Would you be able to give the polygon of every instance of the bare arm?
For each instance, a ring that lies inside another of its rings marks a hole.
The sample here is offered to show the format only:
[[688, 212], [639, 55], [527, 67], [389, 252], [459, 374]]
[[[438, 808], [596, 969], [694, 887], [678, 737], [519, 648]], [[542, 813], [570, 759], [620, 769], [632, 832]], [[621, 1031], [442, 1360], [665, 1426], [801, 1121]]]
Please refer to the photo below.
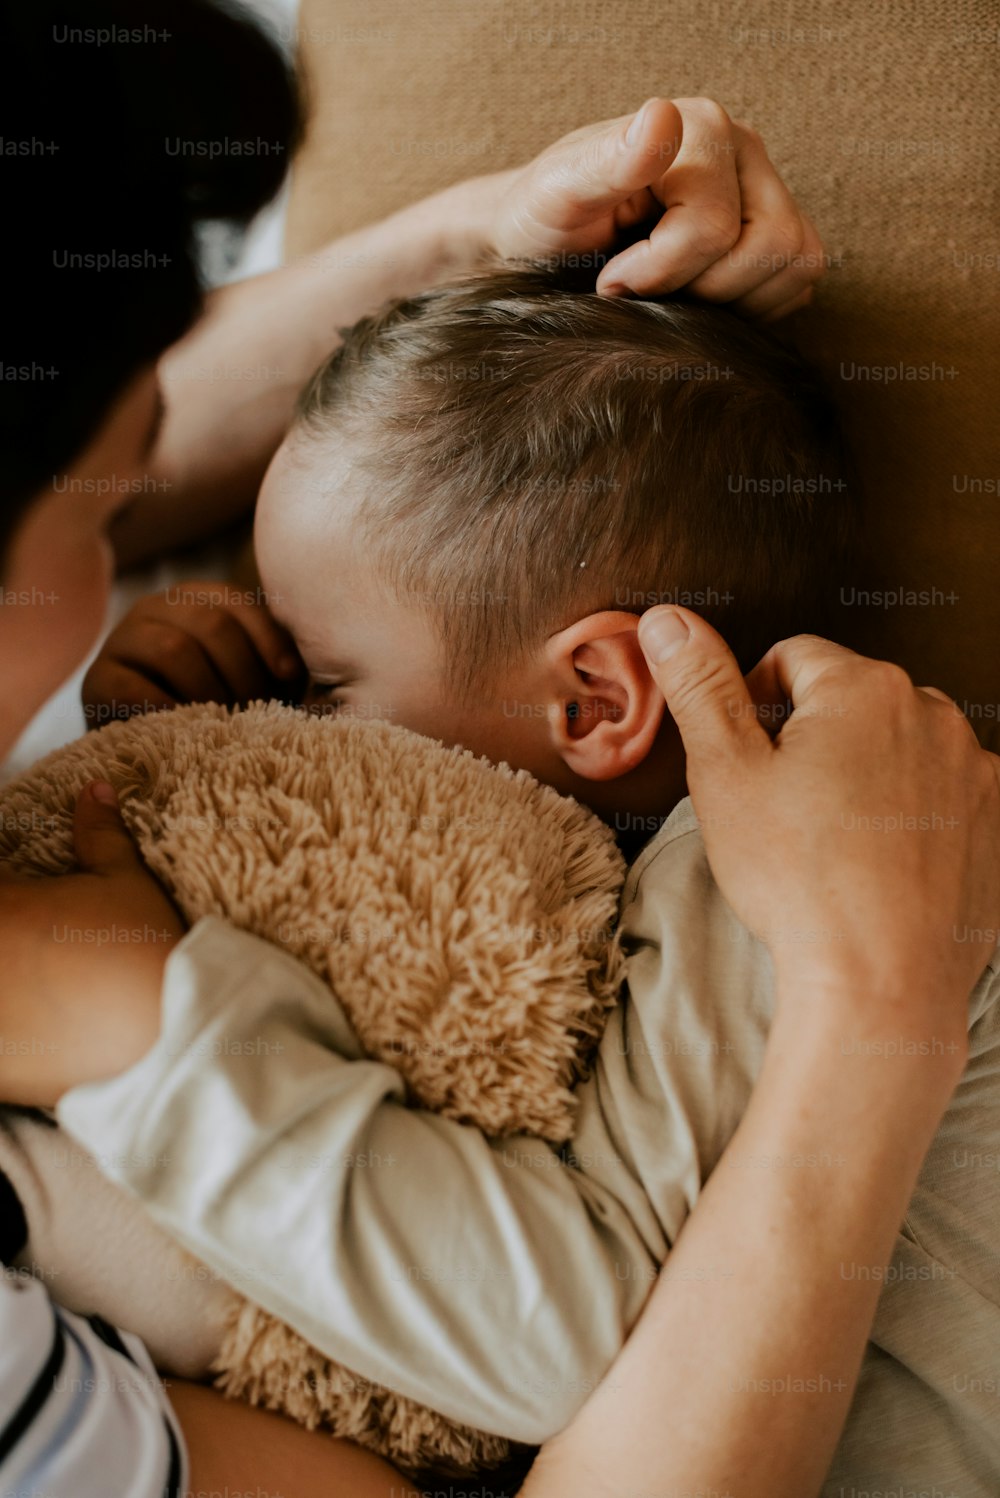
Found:
[[[877, 1058], [859, 1076], [856, 1060], [839, 1054], [844, 1024], [819, 1020], [815, 995], [787, 994], [781, 1001], [767, 1056], [748, 1113], [678, 1240], [655, 1292], [608, 1378], [565, 1431], [545, 1445], [523, 1489], [524, 1498], [621, 1498], [622, 1493], [685, 1492], [731, 1492], [743, 1498], [805, 1498], [818, 1489], [845, 1419], [881, 1285], [878, 1278], [843, 1273], [844, 1265], [885, 1265], [925, 1152], [961, 1067], [954, 1060], [888, 1068]], [[191, 1453], [195, 1489], [260, 1484], [272, 1469], [291, 1498], [349, 1492], [357, 1498], [410, 1498], [410, 1489], [380, 1461], [347, 1445], [308, 1435], [280, 1419], [223, 1403], [207, 1390], [179, 1386], [171, 1391]], [[790, 1158], [843, 1160], [841, 1167], [761, 1169], [750, 1162]], [[706, 1264], [738, 1265], [731, 1276], [704, 1278]], [[765, 1381], [800, 1379], [794, 1389], [775, 1394]], [[855, 1007], [857, 993], [843, 993], [844, 1010]]]
[[[766, 1061], [746, 1116], [675, 1246], [660, 1282], [611, 1373], [573, 1422], [543, 1448], [522, 1490], [524, 1498], [621, 1498], [622, 1493], [732, 1493], [747, 1498], [805, 1498], [818, 1490], [846, 1416], [881, 1285], [878, 1278], [844, 1273], [844, 1266], [885, 1264], [924, 1155], [960, 1067], [921, 1061], [899, 1068], [872, 1059], [868, 1075], [858, 1075], [854, 1059], [838, 1055], [843, 1026], [819, 1023], [809, 995], [789, 994], [781, 1002]], [[410, 1498], [416, 1491], [376, 1457], [189, 1385], [169, 1391], [189, 1446], [194, 1491], [278, 1485], [291, 1498], [350, 1493], [353, 1498]], [[841, 1168], [760, 1169], [749, 1162], [775, 1158], [842, 1159]], [[706, 1264], [738, 1265], [731, 1277], [703, 1277]], [[774, 1394], [765, 1382], [798, 1379], [795, 1389]], [[845, 1010], [858, 995], [844, 992]]]
[[[640, 634], [687, 749], [689, 782], [714, 874], [740, 920], [770, 945], [778, 979], [778, 1005], [763, 1068], [745, 1116], [681, 1234], [644, 1312], [608, 1378], [567, 1428], [544, 1448], [524, 1488], [526, 1498], [616, 1498], [624, 1492], [731, 1492], [747, 1498], [807, 1498], [822, 1485], [850, 1404], [886, 1265], [923, 1159], [967, 1056], [966, 998], [991, 952], [953, 939], [970, 910], [984, 929], [996, 930], [1000, 890], [1000, 804], [996, 760], [978, 749], [968, 724], [941, 695], [915, 690], [901, 671], [807, 638], [776, 647], [750, 680], [760, 701], [791, 699], [796, 710], [772, 743], [730, 655], [707, 624], [684, 611], [655, 610]], [[662, 658], [649, 631], [655, 617], [680, 616], [690, 634]], [[796, 944], [787, 934], [831, 932], [833, 941]], [[722, 1263], [734, 1272], [704, 1277], [705, 1266]]]
[[[749, 1109], [677, 1241], [654, 1292], [609, 1376], [572, 1423], [544, 1448], [524, 1488], [525, 1498], [551, 1498], [571, 1492], [586, 1498], [616, 1498], [624, 1492], [646, 1493], [654, 1473], [668, 1492], [731, 1492], [744, 1498], [810, 1498], [820, 1487], [847, 1415], [881, 1287], [879, 1274], [859, 1275], [855, 1266], [885, 1266], [924, 1156], [960, 1071], [955, 1056], [890, 1064], [876, 1057], [863, 1066], [839, 1053], [846, 1024], [817, 1017], [813, 995], [785, 994]], [[844, 991], [844, 1009], [863, 1008], [859, 991]], [[705, 1267], [721, 1263], [735, 1272], [705, 1276]]]
[[[553, 144], [524, 167], [460, 183], [277, 270], [212, 294], [203, 319], [160, 363], [167, 415], [145, 489], [116, 523], [113, 537], [120, 566], [131, 566], [178, 545], [204, 538], [249, 514], [263, 473], [287, 429], [298, 393], [315, 368], [336, 347], [338, 331], [393, 297], [405, 296], [473, 270], [490, 258], [607, 258], [599, 284], [606, 295], [666, 293], [684, 284], [708, 300], [731, 303], [747, 316], [768, 319], [802, 306], [823, 269], [820, 239], [772, 167], [760, 139], [709, 99], [651, 100], [635, 114], [588, 126]], [[617, 235], [641, 222], [658, 221], [650, 235], [614, 255]]]
[[280, 1416], [227, 1400], [216, 1392], [199, 1385], [174, 1382], [167, 1391], [180, 1423], [189, 1455], [191, 1493], [280, 1493], [285, 1498], [419, 1498], [419, 1493], [400, 1474], [372, 1454], [321, 1432], [310, 1432]]
[[159, 365], [166, 411], [147, 490], [115, 523], [113, 538], [119, 565], [127, 568], [175, 546], [204, 538], [248, 514], [265, 471], [288, 426], [298, 394], [315, 367], [338, 345], [338, 331], [393, 297], [407, 295], [474, 268], [488, 254], [488, 219], [500, 178], [484, 178], [455, 186], [275, 271], [220, 290], [210, 296], [205, 314], [183, 341], [167, 352]]
[[[886, 1264], [926, 1150], [962, 1069], [966, 1048], [964, 1000], [980, 959], [949, 936], [957, 908], [995, 927], [999, 809], [995, 769], [951, 708], [915, 691], [898, 674], [813, 642], [798, 642], [764, 669], [758, 687], [772, 674], [804, 711], [793, 733], [777, 751], [742, 711], [751, 701], [705, 625], [698, 622], [692, 659], [656, 669], [688, 745], [692, 783], [711, 856], [742, 919], [767, 937], [769, 914], [793, 929], [821, 917], [844, 935], [835, 952], [805, 962], [773, 945], [779, 979], [777, 1012], [764, 1065], [747, 1113], [671, 1254], [651, 1299], [607, 1379], [566, 1429], [544, 1447], [523, 1489], [526, 1498], [618, 1498], [625, 1492], [734, 1492], [742, 1498], [806, 1498], [821, 1485], [850, 1403], [880, 1288], [877, 1269]], [[936, 846], [922, 834], [856, 848], [829, 824], [828, 813], [856, 799], [872, 813], [888, 794], [894, 809], [940, 808]], [[887, 1038], [914, 1041], [889, 1063], [876, 1047]], [[735, 1265], [733, 1274], [705, 1276], [705, 1268]], [[770, 823], [770, 849], [760, 836], [764, 820]]]

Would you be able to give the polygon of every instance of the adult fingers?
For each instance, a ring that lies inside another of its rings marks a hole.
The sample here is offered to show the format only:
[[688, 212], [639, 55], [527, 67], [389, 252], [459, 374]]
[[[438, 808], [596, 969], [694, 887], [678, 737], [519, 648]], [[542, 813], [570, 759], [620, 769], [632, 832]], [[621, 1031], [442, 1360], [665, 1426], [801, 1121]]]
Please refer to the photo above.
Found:
[[749, 755], [770, 748], [768, 737], [758, 721], [757, 710], [734, 656], [720, 635], [701, 617], [681, 607], [662, 606], [651, 609], [640, 618], [638, 637], [651, 672], [665, 698], [668, 709], [683, 739], [691, 778], [704, 762]]
[[[679, 110], [671, 101], [652, 97], [638, 111], [576, 130], [550, 148], [532, 165], [519, 192], [516, 214], [518, 254], [530, 253], [532, 245], [546, 246], [552, 233], [569, 233], [607, 217], [608, 231], [635, 221], [640, 208], [644, 216], [653, 204], [648, 190], [660, 179], [680, 148], [683, 126]], [[503, 253], [511, 253], [510, 246], [503, 245]]]
[[677, 105], [663, 98], [653, 97], [646, 101], [637, 112], [585, 129], [568, 138], [564, 169], [572, 172], [568, 182], [580, 207], [591, 215], [595, 209], [612, 206], [620, 200], [657, 183], [676, 157], [682, 143], [684, 123]]
[[[759, 133], [746, 126], [734, 123], [735, 168], [741, 203], [741, 227], [738, 239], [726, 253], [690, 284], [689, 291], [710, 301], [733, 302], [775, 282], [781, 282], [786, 272], [798, 264], [806, 237], [806, 225], [795, 200], [770, 161]], [[783, 293], [779, 300], [787, 300], [803, 288], [801, 283]]]
[[785, 700], [794, 712], [821, 710], [831, 712], [842, 708], [848, 676], [859, 682], [861, 673], [874, 679], [874, 673], [908, 679], [900, 667], [861, 656], [847, 648], [818, 636], [800, 635], [779, 642], [771, 648], [750, 674], [751, 691], [763, 700]]
[[826, 256], [818, 231], [807, 216], [801, 215], [803, 236], [797, 253], [772, 253], [773, 272], [753, 290], [734, 301], [734, 309], [748, 317], [771, 320], [777, 315], [787, 315], [791, 305], [800, 306], [810, 299], [816, 283], [826, 274]]
[[740, 239], [742, 220], [740, 188], [736, 166], [736, 146], [731, 119], [721, 106], [708, 99], [676, 100], [684, 126], [680, 146], [673, 162], [668, 164], [654, 190], [665, 212], [648, 237], [623, 250], [604, 267], [596, 287], [601, 294], [614, 295], [630, 292], [641, 296], [667, 293], [693, 281], [729, 251]]
[[810, 304], [814, 296], [814, 289], [810, 287], [791, 299], [778, 305], [771, 310], [760, 315], [757, 320], [763, 325], [775, 322]]

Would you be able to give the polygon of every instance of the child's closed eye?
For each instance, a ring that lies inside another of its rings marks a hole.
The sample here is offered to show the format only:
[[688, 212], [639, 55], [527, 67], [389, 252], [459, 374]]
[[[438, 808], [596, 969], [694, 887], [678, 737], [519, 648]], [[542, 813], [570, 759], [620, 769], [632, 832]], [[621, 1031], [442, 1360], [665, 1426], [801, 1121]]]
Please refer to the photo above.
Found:
[[344, 705], [342, 695], [342, 683], [328, 683], [311, 680], [304, 696], [302, 705], [314, 712], [319, 713], [335, 712]]

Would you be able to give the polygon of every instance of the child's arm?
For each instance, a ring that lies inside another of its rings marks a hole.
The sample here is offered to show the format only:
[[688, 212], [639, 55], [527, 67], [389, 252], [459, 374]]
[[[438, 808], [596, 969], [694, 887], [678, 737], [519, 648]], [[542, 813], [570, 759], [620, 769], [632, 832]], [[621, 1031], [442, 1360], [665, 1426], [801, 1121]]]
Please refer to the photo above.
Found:
[[3, 963], [0, 968], [0, 1096], [25, 1106], [58, 1107], [67, 1126], [113, 1178], [148, 1206], [154, 1218], [228, 1280], [360, 1374], [469, 1421], [535, 1443], [567, 1421], [608, 1366], [646, 1296], [662, 1248], [654, 1228], [643, 1242], [623, 1208], [533, 1139], [491, 1147], [477, 1130], [402, 1106], [399, 1073], [359, 1056], [356, 1039], [328, 987], [285, 952], [218, 922], [204, 922], [188, 936], [164, 892], [142, 864], [116, 809], [84, 794], [76, 810], [75, 848], [82, 871], [48, 880], [0, 880]]
[[69, 1091], [59, 1104], [59, 1119], [171, 1234], [237, 1287], [353, 1371], [471, 1424], [530, 1443], [541, 1443], [569, 1420], [608, 1368], [645, 1299], [665, 1245], [644, 1243], [619, 1203], [535, 1140], [521, 1137], [490, 1145], [479, 1131], [402, 1105], [402, 1080], [390, 1066], [361, 1059], [357, 1040], [326, 986], [287, 953], [216, 920], [204, 920], [173, 953], [165, 971], [162, 1036], [149, 1054], [119, 1078]]

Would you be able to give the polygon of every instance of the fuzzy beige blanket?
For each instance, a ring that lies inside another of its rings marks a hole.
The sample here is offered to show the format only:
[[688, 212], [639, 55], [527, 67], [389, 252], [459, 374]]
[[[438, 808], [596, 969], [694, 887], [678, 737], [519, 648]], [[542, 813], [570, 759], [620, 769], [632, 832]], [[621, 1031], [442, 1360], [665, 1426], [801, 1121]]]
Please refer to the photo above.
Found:
[[[398, 1068], [414, 1104], [478, 1126], [491, 1136], [527, 1131], [560, 1143], [573, 1133], [574, 1092], [619, 989], [623, 965], [612, 929], [624, 868], [610, 831], [585, 809], [532, 779], [392, 726], [324, 717], [268, 703], [233, 713], [211, 704], [114, 724], [52, 755], [0, 794], [0, 858], [13, 873], [54, 876], [73, 867], [71, 819], [76, 794], [89, 779], [106, 778], [116, 787], [141, 852], [190, 923], [212, 913], [290, 950], [330, 984], [368, 1053]], [[497, 1465], [509, 1454], [506, 1440], [464, 1427], [343, 1369], [250, 1301], [237, 1296], [215, 1366], [222, 1389], [373, 1448], [409, 1472], [467, 1473]]]

